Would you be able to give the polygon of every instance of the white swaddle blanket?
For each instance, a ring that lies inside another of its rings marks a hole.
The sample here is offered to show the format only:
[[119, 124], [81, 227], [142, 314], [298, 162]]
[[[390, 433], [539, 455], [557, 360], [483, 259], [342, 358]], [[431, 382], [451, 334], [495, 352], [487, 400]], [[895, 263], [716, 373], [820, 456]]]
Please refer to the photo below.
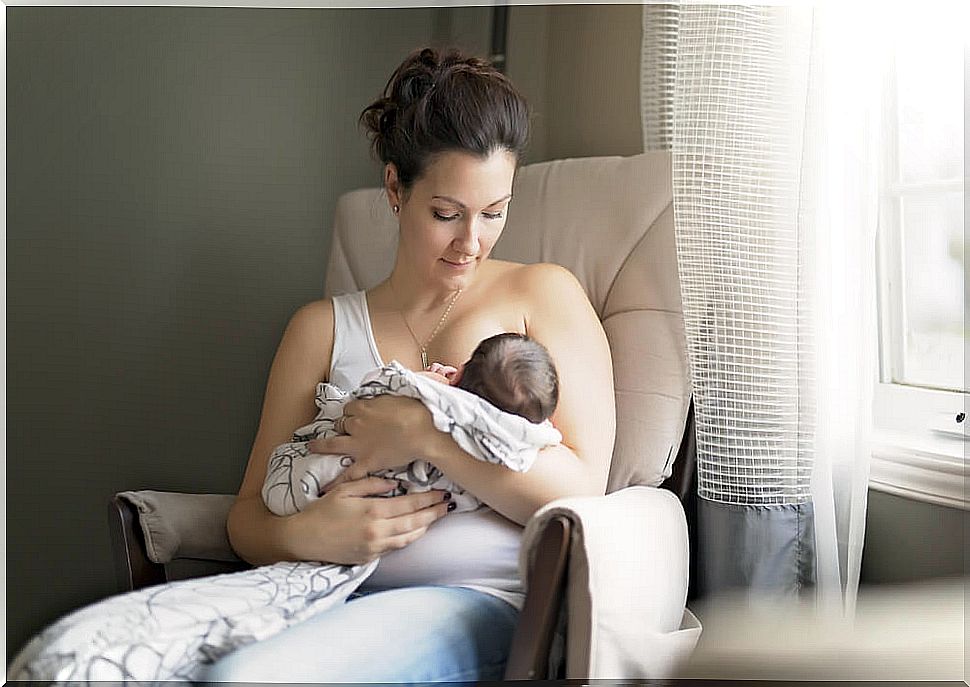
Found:
[[[542, 447], [559, 443], [562, 435], [548, 422], [535, 424], [522, 417], [504, 412], [474, 394], [416, 374], [394, 361], [366, 375], [358, 388], [349, 393], [329, 383], [319, 383], [315, 400], [319, 411], [314, 421], [295, 430], [292, 442], [278, 446], [270, 456], [262, 496], [269, 510], [278, 515], [289, 515], [303, 509], [309, 501], [317, 498], [322, 488], [354, 462], [350, 456], [310, 453], [307, 442], [313, 438], [337, 436], [335, 425], [348, 401], [388, 394], [410, 397], [421, 401], [430, 411], [436, 429], [451, 435], [461, 448], [480, 460], [505, 466], [519, 472], [528, 470]], [[440, 470], [426, 461], [417, 459], [404, 466], [378, 471], [374, 475], [398, 481], [399, 487], [386, 494], [390, 496], [438, 489], [450, 492], [457, 512], [475, 510], [482, 502], [442, 474]]]
[[[200, 680], [206, 666], [239, 647], [267, 638], [305, 619], [345, 601], [377, 568], [377, 560], [364, 565], [345, 565], [305, 562], [284, 562], [235, 573], [172, 582], [111, 597], [68, 614], [32, 638], [12, 662], [7, 673], [8, 680], [69, 681], [119, 681]], [[404, 395], [421, 400], [431, 411], [437, 429], [448, 432], [462, 448], [478, 459], [507, 466], [520, 472], [530, 468], [540, 448], [558, 443], [562, 437], [549, 423], [533, 424], [520, 417], [503, 412], [477, 396], [418, 376], [394, 362], [370, 374], [353, 396], [361, 399], [382, 394]], [[337, 411], [337, 405], [317, 398], [321, 411], [310, 433], [331, 430], [334, 418], [322, 417]], [[404, 489], [440, 488], [442, 476], [426, 484], [404, 482]], [[269, 473], [285, 477], [287, 486], [300, 485], [290, 476], [270, 469]], [[466, 509], [474, 498], [460, 490]], [[320, 385], [318, 391], [336, 393], [333, 386]], [[457, 498], [459, 487], [448, 482], [448, 487]], [[271, 487], [270, 498], [278, 498]]]

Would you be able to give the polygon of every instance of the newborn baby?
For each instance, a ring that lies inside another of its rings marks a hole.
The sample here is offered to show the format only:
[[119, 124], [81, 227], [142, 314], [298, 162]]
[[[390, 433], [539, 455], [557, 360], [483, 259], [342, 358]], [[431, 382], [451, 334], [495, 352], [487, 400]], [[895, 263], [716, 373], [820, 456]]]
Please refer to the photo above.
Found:
[[[451, 432], [462, 447], [474, 453], [495, 451], [496, 455], [475, 457], [522, 470], [528, 469], [535, 454], [541, 446], [559, 443], [560, 435], [546, 420], [553, 414], [558, 401], [558, 376], [550, 356], [542, 345], [526, 336], [515, 333], [502, 333], [481, 341], [467, 362], [456, 368], [435, 363], [424, 372], [410, 373], [395, 363], [367, 374], [360, 387], [350, 395], [331, 384], [319, 384], [316, 402], [320, 410], [314, 422], [295, 431], [292, 442], [280, 445], [271, 454], [262, 495], [269, 510], [278, 515], [288, 515], [303, 509], [307, 503], [320, 495], [322, 488], [353, 463], [353, 457], [310, 453], [306, 442], [317, 437], [340, 434], [344, 405], [353, 398], [365, 398], [384, 393], [416, 397], [428, 406], [433, 416], [445, 414], [448, 429], [461, 424], [462, 436], [474, 437], [471, 447], [462, 444], [455, 432]], [[378, 471], [373, 475], [398, 480], [400, 486], [386, 495], [390, 496], [434, 489], [451, 491], [455, 510], [474, 510], [481, 502], [444, 476], [438, 468], [423, 460], [414, 460], [406, 466]], [[453, 392], [423, 394], [406, 380], [409, 374], [420, 387], [420, 378], [435, 380], [426, 392], [441, 384], [464, 390], [484, 400], [502, 412], [491, 420]], [[509, 455], [509, 440], [532, 457], [518, 468], [514, 464], [517, 458]], [[497, 441], [488, 434], [497, 429], [508, 435]], [[435, 425], [442, 431], [447, 430], [436, 420]]]
[[533, 423], [540, 423], [552, 416], [558, 401], [558, 376], [549, 354], [542, 345], [526, 336], [515, 333], [503, 333], [484, 339], [477, 347], [468, 361], [458, 368], [433, 363], [424, 374], [482, 397], [503, 411], [521, 416]]

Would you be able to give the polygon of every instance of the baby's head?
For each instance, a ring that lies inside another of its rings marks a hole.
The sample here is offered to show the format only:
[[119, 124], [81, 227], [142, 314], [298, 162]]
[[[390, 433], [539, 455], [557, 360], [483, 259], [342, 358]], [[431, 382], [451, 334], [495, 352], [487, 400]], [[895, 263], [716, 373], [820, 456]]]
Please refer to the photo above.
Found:
[[558, 401], [558, 375], [549, 353], [542, 345], [526, 336], [516, 333], [503, 333], [482, 340], [463, 367], [459, 379], [455, 385], [487, 400], [500, 409], [524, 417], [534, 423], [542, 422], [552, 416]]

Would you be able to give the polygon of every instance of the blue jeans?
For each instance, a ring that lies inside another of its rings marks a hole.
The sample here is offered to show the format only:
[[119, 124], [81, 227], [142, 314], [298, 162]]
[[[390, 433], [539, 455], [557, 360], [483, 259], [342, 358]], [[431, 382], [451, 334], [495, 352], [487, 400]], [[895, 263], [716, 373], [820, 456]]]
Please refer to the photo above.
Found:
[[242, 648], [215, 662], [203, 678], [204, 682], [306, 682], [325, 683], [348, 682], [424, 682], [501, 680], [518, 614], [514, 607], [498, 598], [479, 591], [458, 587], [424, 586], [389, 590], [356, 596], [341, 606], [312, 617], [266, 640]]

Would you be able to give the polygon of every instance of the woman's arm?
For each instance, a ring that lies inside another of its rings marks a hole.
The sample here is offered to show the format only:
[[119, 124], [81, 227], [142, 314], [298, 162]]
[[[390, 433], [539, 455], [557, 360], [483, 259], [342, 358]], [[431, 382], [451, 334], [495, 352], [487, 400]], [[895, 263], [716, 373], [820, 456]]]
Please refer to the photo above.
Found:
[[557, 498], [578, 495], [600, 495], [605, 492], [615, 435], [615, 405], [611, 357], [604, 331], [580, 284], [570, 272], [553, 264], [523, 266], [517, 276], [515, 285], [527, 307], [526, 332], [548, 349], [556, 365], [560, 381], [560, 397], [553, 421], [564, 437], [561, 446], [544, 449], [528, 473], [517, 473], [501, 466], [478, 461], [462, 450], [450, 436], [434, 429], [428, 410], [418, 401], [388, 396], [349, 403], [345, 409], [345, 429], [351, 435], [312, 441], [310, 449], [320, 452], [349, 453], [358, 461], [344, 473], [346, 479], [422, 457], [439, 467], [449, 478], [513, 521], [524, 524], [538, 508]]
[[550, 263], [522, 267], [517, 281], [528, 307], [526, 326], [528, 335], [545, 346], [554, 360], [560, 380], [560, 395], [553, 422], [563, 435], [562, 445], [543, 450], [529, 472], [517, 473], [505, 468], [472, 459], [445, 435], [433, 445], [429, 461], [436, 465], [451, 479], [467, 488], [479, 498], [510, 519], [523, 525], [538, 508], [557, 498], [579, 495], [601, 495], [605, 492], [615, 437], [615, 402], [611, 354], [603, 328], [582, 287], [568, 270]]
[[274, 447], [289, 440], [293, 429], [310, 421], [314, 414], [314, 398], [316, 381], [326, 379], [332, 346], [333, 313], [332, 304], [326, 301], [318, 301], [303, 306], [292, 317], [287, 326], [273, 361], [268, 380], [259, 424], [240, 489], [229, 514], [227, 528], [231, 544], [240, 557], [256, 565], [299, 558], [294, 549], [291, 518], [273, 516], [261, 500], [261, 488], [266, 475], [268, 459]]
[[266, 475], [268, 459], [274, 447], [289, 440], [294, 428], [308, 423], [315, 414], [314, 396], [317, 382], [327, 379], [333, 343], [333, 310], [330, 301], [317, 301], [302, 307], [290, 320], [274, 359], [267, 384], [260, 423], [240, 490], [230, 511], [227, 526], [230, 542], [238, 555], [255, 566], [285, 560], [315, 560], [360, 564], [394, 548], [401, 548], [423, 534], [429, 524], [447, 512], [441, 491], [387, 499], [365, 498], [386, 492], [397, 485], [387, 480], [371, 478], [348, 482], [312, 502], [301, 513], [284, 517], [272, 515], [263, 503], [261, 489]]

